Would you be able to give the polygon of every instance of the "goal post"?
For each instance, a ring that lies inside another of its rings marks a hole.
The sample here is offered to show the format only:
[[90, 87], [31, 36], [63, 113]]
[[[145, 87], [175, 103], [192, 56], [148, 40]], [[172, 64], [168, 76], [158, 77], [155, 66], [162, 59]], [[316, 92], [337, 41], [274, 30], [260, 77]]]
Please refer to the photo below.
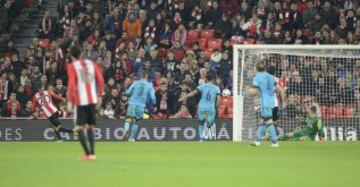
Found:
[[[297, 118], [301, 116], [305, 116], [310, 105], [316, 105], [318, 108], [318, 114], [324, 121], [325, 126], [330, 124], [332, 125], [343, 124], [347, 127], [358, 128], [360, 96], [359, 92], [360, 82], [360, 45], [233, 45], [233, 96], [234, 100], [233, 123], [233, 141], [253, 140], [255, 136], [257, 127], [257, 114], [254, 103], [254, 98], [247, 94], [245, 88], [252, 85], [252, 79], [255, 75], [254, 66], [257, 61], [264, 60], [268, 66], [276, 66], [276, 72], [274, 76], [278, 77], [281, 84], [286, 92], [287, 97], [291, 103], [290, 108], [280, 109], [280, 118], [278, 124], [281, 133], [292, 131], [297, 128], [301, 128], [297, 122]], [[338, 139], [345, 138], [340, 136], [335, 135]]]

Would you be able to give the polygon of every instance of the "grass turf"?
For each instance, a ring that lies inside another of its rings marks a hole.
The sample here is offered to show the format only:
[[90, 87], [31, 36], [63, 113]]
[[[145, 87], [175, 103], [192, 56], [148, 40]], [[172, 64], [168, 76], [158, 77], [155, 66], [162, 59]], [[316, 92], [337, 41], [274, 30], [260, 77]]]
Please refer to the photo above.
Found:
[[328, 187], [349, 186], [357, 186], [360, 181], [359, 177], [360, 169], [360, 142], [328, 142], [324, 143], [306, 142], [285, 142], [277, 149], [270, 148], [268, 142], [259, 147], [252, 147], [245, 143], [219, 142], [201, 143], [193, 142], [189, 143], [183, 142], [137, 142], [133, 144], [117, 142], [97, 144], [98, 160], [93, 162], [82, 162], [77, 160], [81, 152], [79, 142], [66, 142], [61, 144], [53, 143], [0, 143], [0, 187], [90, 187], [94, 186], [101, 187], [132, 187], [136, 186], [143, 187], [170, 187], [179, 186], [183, 187], [202, 186], [207, 187], [254, 186], [283, 186], [300, 187], [324, 186]]

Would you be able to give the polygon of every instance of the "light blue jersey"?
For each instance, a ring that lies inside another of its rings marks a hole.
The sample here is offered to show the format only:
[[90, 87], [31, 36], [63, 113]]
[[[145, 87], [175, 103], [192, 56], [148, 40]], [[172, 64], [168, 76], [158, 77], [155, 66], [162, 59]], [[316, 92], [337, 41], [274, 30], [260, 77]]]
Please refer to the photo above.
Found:
[[127, 95], [130, 95], [129, 105], [127, 109], [127, 117], [132, 118], [138, 120], [142, 119], [145, 107], [148, 100], [150, 100], [150, 104], [155, 104], [156, 100], [154, 90], [152, 84], [150, 83], [145, 80], [138, 80], [133, 83], [127, 91]]
[[197, 89], [201, 94], [201, 99], [200, 97], [198, 116], [199, 121], [204, 121], [204, 120], [208, 121], [208, 125], [212, 125], [216, 115], [216, 105], [217, 97], [220, 93], [220, 88], [212, 83], [207, 83], [198, 86]]
[[130, 95], [129, 104], [130, 105], [140, 106], [145, 107], [149, 96], [151, 104], [155, 104], [156, 100], [154, 91], [153, 86], [153, 85], [145, 80], [137, 80], [130, 86], [126, 93], [128, 95]]
[[144, 112], [146, 104], [150, 101], [150, 104], [154, 105], [156, 103], [156, 99], [153, 87], [153, 85], [146, 80], [142, 79], [134, 82], [133, 83], [129, 88], [126, 93], [126, 94], [130, 96], [129, 103], [129, 105], [127, 109], [127, 119], [124, 125], [124, 129], [126, 130], [124, 137], [125, 139], [130, 132], [129, 141], [135, 141], [138, 127], [137, 121], [141, 120], [143, 117]]
[[262, 117], [266, 117], [267, 118], [272, 116], [272, 111], [275, 106], [275, 98], [276, 78], [272, 75], [266, 72], [258, 72], [253, 79], [253, 86], [257, 87], [259, 89], [260, 95], [260, 105], [261, 113]]
[[201, 96], [199, 104], [199, 110], [202, 111], [210, 110], [211, 111], [215, 111], [215, 109], [217, 97], [220, 94], [220, 90], [218, 86], [217, 86], [212, 83], [204, 83], [206, 84], [199, 85], [197, 88], [197, 89], [201, 94]]

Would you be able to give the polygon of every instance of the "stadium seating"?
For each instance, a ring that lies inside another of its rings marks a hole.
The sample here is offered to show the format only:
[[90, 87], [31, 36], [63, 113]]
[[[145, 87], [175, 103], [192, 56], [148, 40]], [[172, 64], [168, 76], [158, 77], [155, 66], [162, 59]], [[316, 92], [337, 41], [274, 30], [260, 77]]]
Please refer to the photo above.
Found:
[[191, 45], [199, 39], [200, 34], [198, 30], [190, 30], [188, 33], [187, 37], [187, 41], [186, 43], [187, 45]]
[[341, 106], [336, 106], [334, 107], [335, 113], [335, 118], [344, 118], [344, 108]]
[[321, 116], [324, 118], [326, 115], [327, 111], [327, 107], [325, 106], [321, 106], [320, 108], [321, 112]]
[[335, 110], [336, 112], [336, 108], [333, 106], [328, 106], [326, 107], [326, 111], [324, 115], [323, 117], [322, 115], [322, 118], [327, 119], [334, 119], [336, 117]]
[[343, 108], [344, 110], [344, 118], [352, 118], [353, 116], [354, 108], [353, 110], [352, 106], [347, 106]]
[[221, 39], [210, 39], [209, 41], [208, 39], [207, 45], [209, 49], [221, 49], [223, 40]]
[[256, 44], [256, 40], [252, 38], [248, 38], [244, 40], [243, 43], [244, 44]]
[[205, 38], [208, 39], [208, 40], [213, 38], [214, 36], [214, 30], [212, 29], [204, 29], [206, 30], [202, 30], [201, 33], [201, 38]]
[[207, 40], [209, 39], [204, 38], [200, 38], [198, 42], [199, 42], [199, 46], [200, 50], [206, 50], [207, 48]]

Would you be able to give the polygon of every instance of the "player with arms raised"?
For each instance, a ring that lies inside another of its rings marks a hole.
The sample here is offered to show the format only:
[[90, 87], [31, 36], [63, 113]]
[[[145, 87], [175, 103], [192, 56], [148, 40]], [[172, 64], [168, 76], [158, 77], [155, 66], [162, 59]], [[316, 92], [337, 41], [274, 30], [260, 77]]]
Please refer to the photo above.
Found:
[[210, 72], [208, 72], [207, 76], [206, 74], [207, 83], [200, 85], [193, 91], [178, 100], [181, 102], [185, 102], [187, 98], [192, 97], [196, 95], [200, 92], [201, 93], [201, 97], [199, 103], [198, 115], [199, 127], [199, 133], [200, 141], [204, 141], [205, 137], [206, 127], [210, 129], [214, 122], [216, 115], [216, 108], [214, 107], [218, 106], [218, 103], [220, 99], [220, 91], [219, 87], [214, 84], [215, 78], [215, 77], [214, 73]]
[[143, 118], [144, 110], [146, 106], [148, 99], [150, 99], [150, 104], [154, 105], [156, 104], [156, 100], [155, 93], [153, 87], [153, 85], [147, 81], [148, 75], [149, 74], [145, 71], [144, 70], [141, 74], [141, 79], [134, 82], [129, 88], [126, 93], [130, 98], [129, 101], [129, 105], [127, 109], [127, 117], [126, 121], [124, 125], [125, 130], [125, 134], [123, 139], [125, 140], [127, 139], [132, 142], [135, 141], [135, 137], [137, 132], [138, 126], [138, 122]]
[[70, 50], [70, 55], [73, 63], [67, 65], [67, 70], [69, 79], [68, 84], [68, 89], [67, 96], [69, 101], [68, 108], [72, 108], [72, 104], [75, 105], [74, 109], [74, 113], [76, 129], [79, 135], [79, 139], [82, 146], [86, 155], [80, 157], [80, 160], [96, 160], [95, 149], [94, 151], [95, 145], [94, 134], [93, 129], [96, 124], [96, 104], [98, 108], [101, 103], [101, 97], [103, 93], [104, 89], [104, 79], [99, 67], [95, 63], [90, 60], [80, 58], [81, 50], [79, 46], [73, 46]]
[[[277, 141], [277, 135], [273, 119], [273, 111], [275, 107], [275, 99], [276, 95], [275, 92], [282, 92], [281, 88], [278, 87], [276, 78], [267, 72], [265, 71], [266, 65], [264, 61], [258, 61], [256, 64], [256, 69], [257, 73], [253, 79], [253, 86], [248, 89], [249, 94], [255, 96], [260, 95], [260, 116], [262, 120], [257, 132], [256, 141], [251, 145], [259, 146], [261, 141], [265, 135], [267, 128], [269, 132], [272, 143], [271, 147], [278, 147], [279, 145]], [[282, 95], [283, 107], [286, 107], [285, 100], [285, 95]]]
[[63, 141], [60, 135], [60, 132], [72, 133], [75, 132], [71, 129], [64, 128], [58, 118], [59, 118], [59, 112], [58, 110], [53, 103], [53, 99], [56, 99], [60, 101], [65, 101], [65, 99], [60, 96], [57, 95], [52, 92], [45, 90], [44, 86], [42, 85], [38, 92], [34, 95], [33, 100], [33, 104], [34, 108], [40, 108], [45, 114], [50, 122], [55, 128], [55, 134], [59, 141]]

